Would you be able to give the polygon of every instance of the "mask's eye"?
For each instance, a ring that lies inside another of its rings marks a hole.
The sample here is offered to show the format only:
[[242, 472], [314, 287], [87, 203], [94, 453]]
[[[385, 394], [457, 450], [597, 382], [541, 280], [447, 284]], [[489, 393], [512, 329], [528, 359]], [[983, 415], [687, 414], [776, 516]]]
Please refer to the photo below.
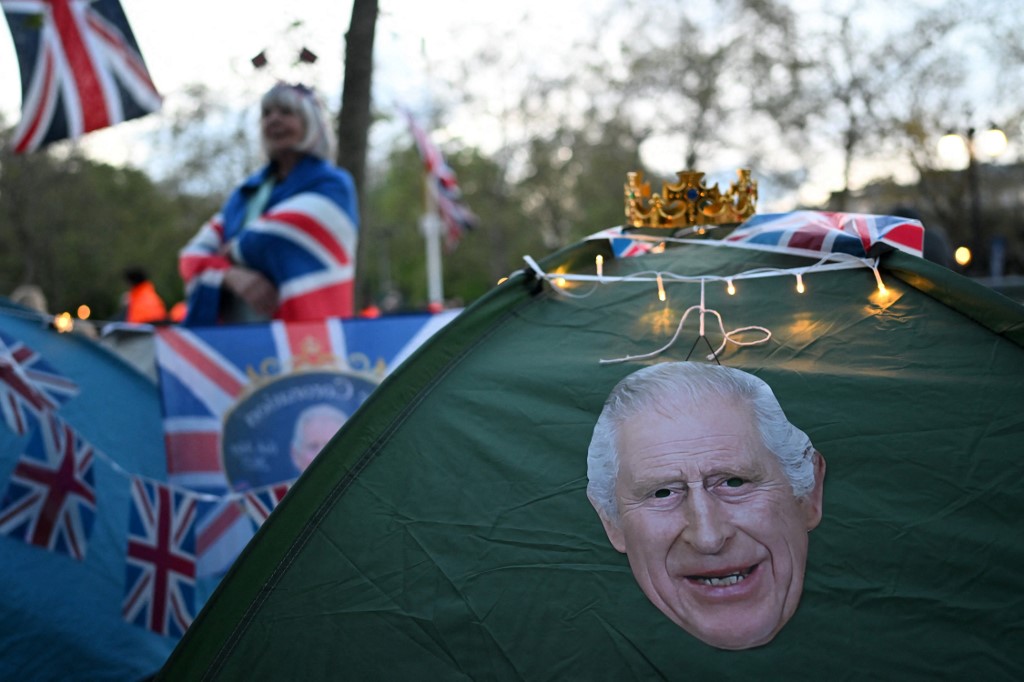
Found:
[[728, 476], [720, 479], [712, 485], [710, 489], [714, 490], [719, 495], [727, 497], [741, 497], [750, 492], [751, 488], [750, 481], [740, 476]]

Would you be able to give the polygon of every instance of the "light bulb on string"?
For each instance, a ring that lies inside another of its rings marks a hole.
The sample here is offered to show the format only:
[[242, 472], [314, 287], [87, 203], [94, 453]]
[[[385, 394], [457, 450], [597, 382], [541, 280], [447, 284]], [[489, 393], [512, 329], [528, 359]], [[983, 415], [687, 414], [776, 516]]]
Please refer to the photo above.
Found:
[[68, 333], [72, 331], [74, 327], [74, 321], [69, 312], [64, 312], [55, 316], [53, 320], [53, 327], [60, 333]]
[[728, 295], [735, 295], [736, 289], [734, 284], [731, 278], [727, 278], [727, 287], [726, 287]]
[[803, 281], [801, 273], [796, 273], [796, 291], [801, 294], [805, 293], [806, 289]]
[[879, 293], [883, 295], [887, 294], [887, 288], [886, 288], [878, 270], [877, 267], [872, 267], [872, 270], [875, 277]]
[[660, 302], [665, 302], [667, 298], [665, 290], [661, 273], [657, 273], [656, 280], [657, 278], [658, 293], [658, 297]]
[[600, 278], [603, 276], [603, 256], [599, 253], [595, 258], [596, 275]]

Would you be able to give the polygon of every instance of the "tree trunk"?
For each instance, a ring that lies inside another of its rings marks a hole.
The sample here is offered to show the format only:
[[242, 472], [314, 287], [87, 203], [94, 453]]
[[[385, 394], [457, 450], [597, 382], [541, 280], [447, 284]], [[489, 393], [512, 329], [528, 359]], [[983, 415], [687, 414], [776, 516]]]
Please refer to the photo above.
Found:
[[373, 64], [373, 51], [378, 5], [377, 0], [354, 0], [350, 26], [346, 36], [345, 71], [341, 107], [338, 123], [338, 139], [339, 145], [337, 163], [351, 172], [361, 196], [364, 191], [365, 165], [368, 133], [371, 117], [371, 88]]
[[373, 64], [373, 50], [378, 9], [378, 0], [354, 0], [349, 30], [346, 34], [345, 69], [341, 106], [338, 122], [338, 141], [337, 164], [351, 172], [354, 179], [361, 213], [360, 237], [357, 256], [356, 303], [359, 308], [363, 305], [360, 294], [361, 285], [358, 264], [362, 259], [367, 238], [365, 214], [365, 186], [368, 133], [371, 121], [371, 91]]

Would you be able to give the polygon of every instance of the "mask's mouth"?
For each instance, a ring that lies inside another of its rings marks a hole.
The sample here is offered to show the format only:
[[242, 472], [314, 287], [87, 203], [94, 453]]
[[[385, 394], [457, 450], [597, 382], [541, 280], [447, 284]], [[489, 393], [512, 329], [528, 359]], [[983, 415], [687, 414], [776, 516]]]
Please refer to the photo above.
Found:
[[715, 587], [725, 587], [737, 584], [746, 579], [757, 567], [756, 564], [743, 570], [715, 575], [694, 575], [686, 576], [686, 579], [704, 585]]

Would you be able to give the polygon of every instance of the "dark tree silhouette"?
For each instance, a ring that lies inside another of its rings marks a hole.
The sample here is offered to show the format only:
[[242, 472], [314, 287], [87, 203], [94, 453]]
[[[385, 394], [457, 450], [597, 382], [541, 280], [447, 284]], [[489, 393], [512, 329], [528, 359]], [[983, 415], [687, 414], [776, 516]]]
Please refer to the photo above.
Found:
[[338, 122], [338, 139], [339, 143], [337, 163], [353, 174], [360, 200], [365, 196], [365, 169], [368, 141], [368, 131], [371, 121], [371, 89], [373, 65], [373, 50], [378, 9], [378, 0], [354, 0], [349, 30], [346, 34], [345, 69], [341, 107]]

